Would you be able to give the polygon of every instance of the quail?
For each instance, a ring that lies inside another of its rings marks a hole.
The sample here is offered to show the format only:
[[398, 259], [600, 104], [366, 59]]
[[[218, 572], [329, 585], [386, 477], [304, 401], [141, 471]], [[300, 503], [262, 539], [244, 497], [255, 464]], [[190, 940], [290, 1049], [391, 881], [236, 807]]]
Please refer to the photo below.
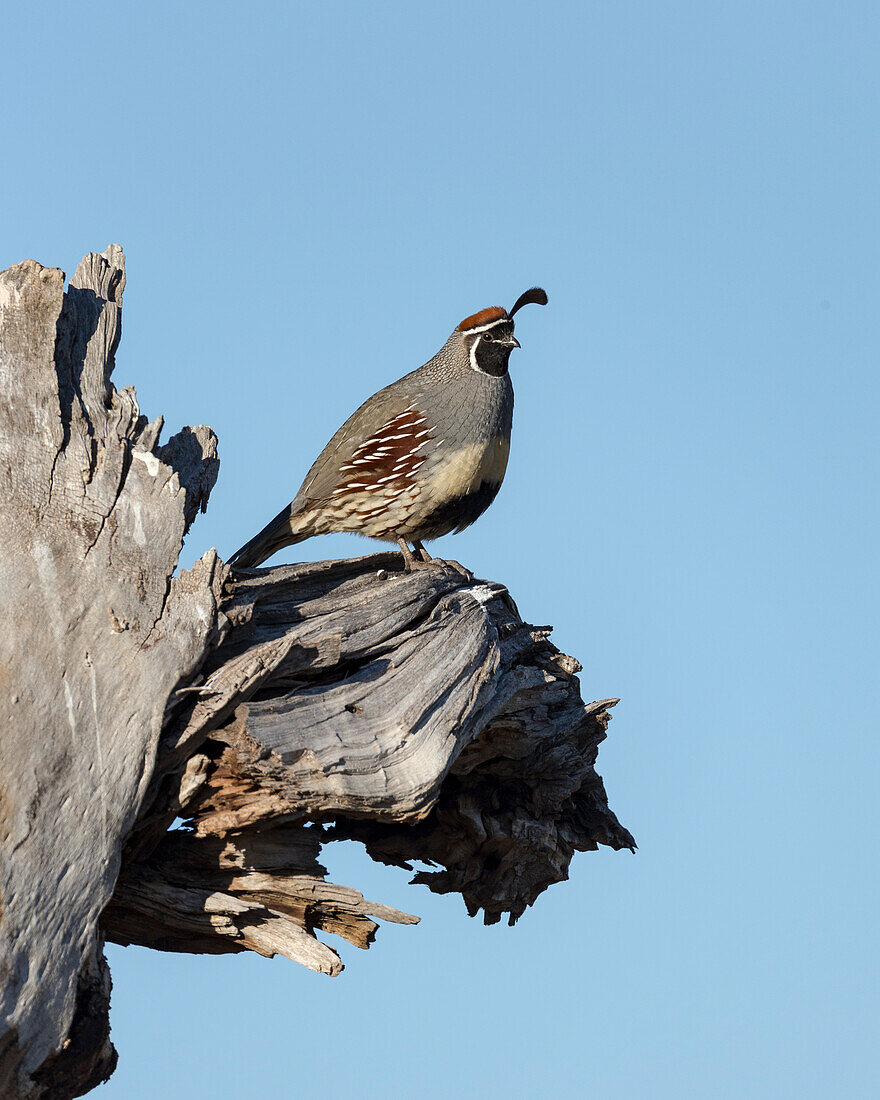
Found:
[[499, 491], [508, 461], [514, 398], [507, 365], [512, 349], [521, 346], [514, 335], [514, 315], [524, 304], [547, 304], [545, 290], [533, 287], [522, 294], [510, 310], [491, 306], [463, 319], [436, 355], [421, 367], [374, 394], [339, 428], [312, 466], [294, 500], [229, 560], [244, 569], [258, 566], [281, 548], [323, 533], [350, 532], [399, 544], [407, 570], [432, 560], [422, 543], [468, 527], [487, 509]]

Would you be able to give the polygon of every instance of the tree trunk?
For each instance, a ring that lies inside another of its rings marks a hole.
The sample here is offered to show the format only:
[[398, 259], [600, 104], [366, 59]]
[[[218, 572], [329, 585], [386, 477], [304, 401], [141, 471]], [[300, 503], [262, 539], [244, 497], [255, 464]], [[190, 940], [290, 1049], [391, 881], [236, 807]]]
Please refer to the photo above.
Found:
[[634, 845], [609, 808], [594, 762], [615, 699], [583, 706], [574, 662], [548, 642], [549, 629], [524, 625], [506, 589], [442, 565], [405, 574], [399, 553], [233, 573], [211, 550], [190, 570], [173, 577], [183, 536], [217, 480], [216, 438], [208, 427], [187, 428], [159, 446], [162, 421], [140, 416], [133, 389], [115, 390], [110, 380], [119, 333], [125, 257], [115, 245], [83, 260], [65, 293], [62, 272], [27, 261], [0, 275], [0, 456], [0, 582], [4, 627], [0, 641], [0, 967], [0, 1095], [14, 1097], [73, 1097], [107, 1079], [116, 1062], [108, 1031], [109, 975], [102, 949], [104, 939], [174, 951], [280, 953], [315, 970], [336, 975], [343, 964], [315, 932], [332, 932], [363, 948], [373, 941], [377, 918], [411, 924], [416, 919], [327, 881], [318, 860], [322, 844], [347, 837], [362, 841], [373, 858], [408, 867], [414, 859], [431, 865], [413, 878], [438, 892], [459, 891], [470, 913], [513, 923], [547, 886], [566, 877], [574, 851]]

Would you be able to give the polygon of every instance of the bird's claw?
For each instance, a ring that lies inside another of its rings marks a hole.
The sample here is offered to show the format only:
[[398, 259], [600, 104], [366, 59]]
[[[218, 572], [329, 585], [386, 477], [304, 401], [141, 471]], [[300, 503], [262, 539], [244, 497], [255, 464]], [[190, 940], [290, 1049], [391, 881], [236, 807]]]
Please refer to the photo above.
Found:
[[456, 560], [448, 559], [433, 559], [435, 563], [440, 565], [445, 568], [450, 569], [460, 574], [469, 582], [473, 582], [476, 576], [468, 569]]

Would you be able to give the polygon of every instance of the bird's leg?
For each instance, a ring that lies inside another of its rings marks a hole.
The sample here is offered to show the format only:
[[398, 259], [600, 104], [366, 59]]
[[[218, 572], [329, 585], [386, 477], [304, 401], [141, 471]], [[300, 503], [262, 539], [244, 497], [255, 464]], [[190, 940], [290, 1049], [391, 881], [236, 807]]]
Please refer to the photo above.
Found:
[[416, 552], [411, 551], [406, 540], [402, 538], [398, 538], [398, 542], [404, 559], [404, 572], [411, 572], [416, 569], [423, 568], [435, 564], [435, 560], [428, 555], [421, 543], [417, 541], [412, 542]]
[[421, 559], [415, 557], [406, 540], [402, 537], [397, 539], [400, 548], [403, 556], [405, 572], [410, 572], [414, 569], [424, 564]]
[[415, 559], [414, 558], [413, 553], [406, 540], [402, 538], [397, 539], [403, 558], [405, 571], [409, 571]]

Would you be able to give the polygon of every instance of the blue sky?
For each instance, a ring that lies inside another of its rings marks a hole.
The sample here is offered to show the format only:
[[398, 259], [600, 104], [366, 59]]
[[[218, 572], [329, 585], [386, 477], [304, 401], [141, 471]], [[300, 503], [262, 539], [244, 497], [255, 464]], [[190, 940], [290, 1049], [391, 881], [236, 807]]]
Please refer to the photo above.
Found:
[[[256, 1095], [366, 1096], [865, 1097], [877, 1095], [877, 614], [878, 189], [878, 7], [870, 3], [642, 2], [508, 3], [13, 5], [3, 14], [2, 268], [29, 256], [71, 272], [83, 252], [120, 241], [129, 259], [116, 384], [135, 383], [143, 410], [169, 424], [210, 423], [220, 436], [221, 480], [182, 552], [185, 565], [213, 544], [227, 556], [289, 501], [318, 450], [366, 395], [430, 358], [462, 316], [544, 284], [551, 305], [518, 316], [514, 439], [506, 483], [494, 506], [472, 530], [434, 545], [510, 588], [527, 620], [554, 623], [556, 644], [581, 659], [584, 698], [622, 697], [598, 761], [614, 808], [641, 845], [638, 852], [584, 854], [514, 929], [481, 927], [455, 897], [437, 898], [352, 848], [326, 850], [332, 877], [424, 918], [417, 928], [385, 927], [367, 954], [343, 944], [344, 975], [328, 980], [279, 959], [178, 957], [111, 947], [113, 1036], [121, 1061], [101, 1100]], [[336, 535], [295, 548], [307, 559], [364, 553], [370, 544]]]

